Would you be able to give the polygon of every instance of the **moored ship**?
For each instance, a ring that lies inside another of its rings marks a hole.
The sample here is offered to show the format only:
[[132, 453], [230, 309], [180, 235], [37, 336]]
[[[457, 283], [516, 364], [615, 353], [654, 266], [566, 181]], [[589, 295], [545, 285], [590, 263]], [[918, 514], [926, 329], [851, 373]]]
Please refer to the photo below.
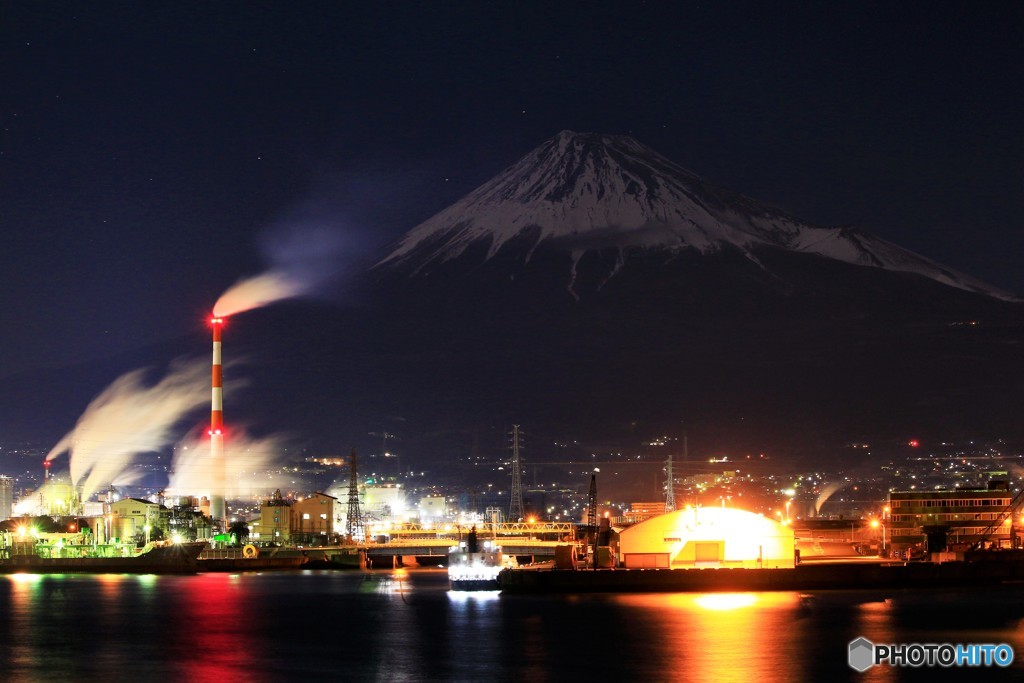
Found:
[[92, 555], [84, 548], [79, 556], [42, 557], [34, 552], [15, 552], [8, 557], [0, 558], [0, 574], [24, 573], [55, 574], [96, 573], [121, 573], [144, 574], [169, 573], [195, 573], [199, 567], [197, 558], [206, 547], [206, 542], [186, 543], [169, 543], [150, 543], [141, 553], [125, 556], [104, 556]]
[[240, 548], [209, 549], [202, 553], [198, 560], [199, 571], [227, 571], [231, 572], [288, 569], [295, 569], [304, 566], [309, 559], [303, 551], [295, 549], [279, 548], [259, 548], [250, 544]]
[[502, 568], [503, 557], [501, 548], [492, 541], [485, 541], [481, 544], [477, 537], [476, 527], [473, 527], [468, 534], [468, 538], [450, 549], [448, 557], [448, 573], [450, 590], [499, 590], [498, 575]]

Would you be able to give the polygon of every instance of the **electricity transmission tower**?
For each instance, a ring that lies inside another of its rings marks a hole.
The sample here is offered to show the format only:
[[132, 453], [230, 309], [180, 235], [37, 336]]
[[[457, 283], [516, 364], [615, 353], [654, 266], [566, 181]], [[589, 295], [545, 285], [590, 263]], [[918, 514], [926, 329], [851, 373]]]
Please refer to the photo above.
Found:
[[513, 425], [512, 438], [512, 479], [511, 498], [509, 514], [510, 521], [517, 522], [523, 521], [524, 515], [521, 476], [521, 469], [519, 453], [520, 444], [519, 441], [520, 434], [519, 429], [519, 425]]
[[[667, 466], [666, 503], [666, 512], [671, 512], [676, 509], [674, 484], [673, 459], [671, 452], [668, 457]], [[684, 430], [683, 437], [683, 462], [684, 470], [688, 465], [689, 461], [688, 452], [688, 435]]]
[[671, 451], [668, 456], [666, 471], [667, 476], [665, 500], [665, 512], [671, 512], [675, 510], [674, 480], [673, 467], [673, 460]]
[[587, 521], [587, 525], [595, 530], [595, 534], [598, 527], [597, 508], [597, 494], [596, 473], [592, 475], [588, 496]]
[[588, 495], [588, 515], [587, 525], [588, 544], [591, 544], [591, 567], [596, 570], [598, 565], [599, 522], [597, 515], [597, 494], [596, 473], [593, 473], [591, 478], [590, 487]]
[[346, 528], [346, 535], [354, 541], [365, 541], [365, 526], [361, 515], [358, 492], [357, 463], [357, 456], [354, 447], [350, 455], [350, 476]]

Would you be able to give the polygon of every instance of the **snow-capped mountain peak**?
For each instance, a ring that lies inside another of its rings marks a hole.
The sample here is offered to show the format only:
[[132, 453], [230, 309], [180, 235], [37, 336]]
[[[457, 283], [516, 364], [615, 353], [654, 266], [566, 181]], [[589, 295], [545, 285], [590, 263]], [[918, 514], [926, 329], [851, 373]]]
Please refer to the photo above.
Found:
[[815, 255], [857, 265], [918, 274], [954, 287], [1006, 299], [1016, 297], [859, 230], [814, 226], [734, 192], [713, 185], [628, 136], [562, 131], [476, 190], [407, 233], [379, 266], [396, 266], [420, 272], [462, 256], [470, 246], [486, 245], [484, 260], [490, 259], [512, 240], [525, 239], [528, 245], [522, 257], [525, 263], [538, 246], [545, 244], [571, 254], [571, 269], [588, 250], [618, 248], [621, 259], [632, 250], [694, 250], [705, 255], [732, 246], [756, 262], [758, 249], [773, 248]]

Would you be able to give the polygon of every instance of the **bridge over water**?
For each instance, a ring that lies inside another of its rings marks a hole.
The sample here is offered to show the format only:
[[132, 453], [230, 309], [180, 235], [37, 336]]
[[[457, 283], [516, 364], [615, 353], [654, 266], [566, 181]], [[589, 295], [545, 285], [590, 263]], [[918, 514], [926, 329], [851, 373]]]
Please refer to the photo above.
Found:
[[[415, 524], [393, 525], [364, 543], [342, 543], [341, 548], [350, 552], [363, 552], [369, 557], [424, 556], [440, 556], [447, 555], [449, 548], [467, 539], [471, 526], [466, 525], [445, 524], [431, 526]], [[483, 524], [477, 527], [478, 540], [482, 543], [491, 541], [502, 547], [504, 555], [554, 556], [556, 546], [575, 543], [577, 525], [567, 522], [523, 522], [517, 523]]]

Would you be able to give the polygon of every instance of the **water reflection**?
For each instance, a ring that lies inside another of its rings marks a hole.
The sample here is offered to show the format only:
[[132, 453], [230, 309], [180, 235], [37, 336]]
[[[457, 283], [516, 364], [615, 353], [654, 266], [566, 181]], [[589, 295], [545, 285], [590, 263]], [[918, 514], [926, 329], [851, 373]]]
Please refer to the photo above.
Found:
[[652, 643], [649, 655], [670, 680], [719, 681], [727, 683], [735, 681], [808, 680], [803, 673], [803, 656], [795, 644], [803, 635], [804, 626], [800, 619], [802, 604], [797, 593], [727, 593], [695, 594], [681, 593], [664, 595], [638, 595], [616, 596], [616, 602], [643, 616], [649, 627], [658, 632], [658, 642]]
[[694, 681], [904, 681], [915, 673], [876, 667], [861, 676], [847, 666], [847, 644], [861, 634], [874, 642], [1009, 642], [1018, 654], [1011, 674], [1020, 674], [1024, 660], [1024, 590], [1015, 588], [938, 593], [934, 591], [778, 593], [575, 595], [515, 595], [493, 592], [449, 592], [444, 573], [324, 572], [320, 571], [179, 576], [0, 576], [0, 681], [188, 680], [193, 681], [336, 680], [551, 681], [593, 677], [603, 680]]
[[34, 646], [31, 629], [33, 596], [38, 590], [43, 577], [39, 575], [27, 574], [14, 574], [4, 577], [9, 598], [6, 602], [9, 610], [9, 630], [4, 634], [1, 660], [4, 662], [4, 668], [13, 678], [17, 678], [19, 673], [31, 668], [33, 660]]
[[[250, 634], [260, 630], [259, 606], [244, 601], [242, 580], [239, 575], [221, 574], [203, 574], [188, 578], [188, 589], [180, 592], [180, 607], [176, 614], [170, 646], [179, 680], [223, 682], [242, 678], [246, 680], [263, 680], [263, 674], [246, 665], [251, 661], [253, 645], [250, 641]], [[287, 628], [287, 624], [280, 624], [282, 630]]]
[[491, 602], [495, 603], [501, 599], [501, 592], [496, 590], [494, 591], [448, 591], [446, 595], [449, 602], [453, 603], [460, 612], [466, 613], [475, 606]]
[[[856, 606], [852, 616], [853, 631], [857, 634], [850, 639], [862, 636], [874, 643], [891, 643], [896, 641], [893, 629], [892, 603], [890, 599], [864, 602]], [[863, 680], [872, 683], [886, 683], [896, 680], [896, 669], [888, 667], [882, 667], [874, 666], [863, 673]]]
[[711, 593], [713, 594], [700, 595], [694, 599], [694, 603], [698, 606], [706, 610], [717, 611], [725, 611], [737, 609], [754, 605], [757, 601], [757, 595], [750, 593]]

